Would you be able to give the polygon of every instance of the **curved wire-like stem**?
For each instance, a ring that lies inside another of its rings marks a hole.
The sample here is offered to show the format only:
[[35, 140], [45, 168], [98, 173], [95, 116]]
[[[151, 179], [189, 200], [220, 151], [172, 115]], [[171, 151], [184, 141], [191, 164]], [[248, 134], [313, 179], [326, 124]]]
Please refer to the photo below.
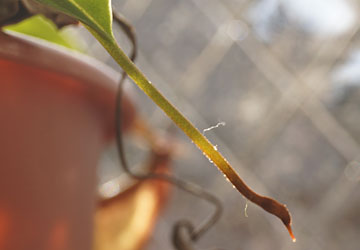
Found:
[[[196, 241], [216, 223], [220, 217], [222, 212], [222, 206], [220, 201], [216, 197], [195, 184], [177, 178], [169, 175], [150, 172], [145, 174], [136, 173], [131, 170], [127, 162], [124, 150], [121, 126], [121, 110], [123, 85], [127, 76], [126, 72], [123, 71], [119, 84], [117, 92], [116, 103], [115, 126], [116, 124], [116, 139], [119, 158], [124, 171], [132, 177], [139, 180], [156, 179], [168, 182], [189, 193], [199, 198], [207, 201], [215, 206], [215, 212], [199, 226], [195, 229], [191, 223], [192, 229], [190, 233], [190, 237], [192, 241]], [[114, 11], [113, 13], [114, 19], [119, 26], [120, 26], [131, 42], [133, 47], [129, 57], [133, 62], [136, 58], [137, 53], [137, 43], [134, 30], [124, 17]], [[185, 221], [179, 221], [174, 228], [183, 227]], [[180, 249], [176, 241], [174, 241], [174, 245], [180, 250]], [[179, 235], [175, 237], [181, 237], [180, 233]], [[174, 229], [174, 233], [178, 232]]]

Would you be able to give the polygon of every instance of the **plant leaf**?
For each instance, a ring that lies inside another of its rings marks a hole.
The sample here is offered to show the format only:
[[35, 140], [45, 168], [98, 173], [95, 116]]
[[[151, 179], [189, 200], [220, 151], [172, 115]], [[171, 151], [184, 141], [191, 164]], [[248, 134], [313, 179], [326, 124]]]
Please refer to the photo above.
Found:
[[52, 7], [64, 13], [77, 19], [87, 26], [96, 31], [99, 35], [107, 37], [109, 39], [113, 39], [112, 25], [112, 21], [111, 0], [35, 0], [38, 2]]
[[77, 37], [74, 37], [63, 30], [58, 30], [54, 23], [42, 16], [38, 15], [25, 20], [19, 23], [7, 26], [3, 29], [18, 32], [27, 35], [42, 39], [55, 44], [79, 51], [82, 51], [81, 45], [76, 40], [81, 38]]

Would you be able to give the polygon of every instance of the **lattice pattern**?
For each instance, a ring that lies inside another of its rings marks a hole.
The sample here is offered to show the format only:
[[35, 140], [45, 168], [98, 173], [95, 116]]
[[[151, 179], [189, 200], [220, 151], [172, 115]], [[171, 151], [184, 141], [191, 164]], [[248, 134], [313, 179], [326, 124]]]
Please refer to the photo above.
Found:
[[[199, 128], [203, 129], [224, 121], [226, 126], [206, 132], [211, 141], [216, 144], [251, 187], [261, 193], [270, 195], [287, 204], [293, 215], [293, 227], [299, 243], [293, 244], [279, 221], [249, 203], [248, 218], [244, 216], [245, 201], [202, 156], [186, 139], [181, 148], [181, 156], [176, 160], [174, 170], [176, 175], [199, 183], [221, 198], [225, 205], [225, 212], [219, 224], [199, 242], [199, 247], [217, 246], [228, 249], [358, 249], [360, 229], [359, 212], [360, 205], [359, 180], [353, 182], [348, 177], [349, 168], [359, 168], [360, 136], [343, 118], [341, 108], [329, 108], [323, 103], [329, 87], [329, 76], [335, 66], [345, 58], [356, 45], [360, 23], [355, 25], [352, 30], [341, 37], [323, 41], [312, 38], [291, 27], [282, 30], [273, 44], [265, 44], [258, 39], [246, 17], [253, 2], [244, 0], [126, 0], [113, 3], [134, 25], [138, 34], [140, 54], [138, 65], [148, 76]], [[174, 196], [157, 227], [148, 249], [171, 249], [170, 234], [172, 223], [180, 217], [187, 217], [196, 221], [202, 219], [208, 208], [180, 191], [174, 191]], [[138, 109], [156, 126], [166, 128], [170, 122], [145, 96]], [[92, 54], [116, 67], [95, 42], [89, 47]], [[126, 40], [119, 36], [119, 41], [126, 47]], [[360, 115], [348, 113], [346, 117]], [[360, 127], [360, 119], [356, 122]], [[357, 103], [360, 108], [360, 98]]]

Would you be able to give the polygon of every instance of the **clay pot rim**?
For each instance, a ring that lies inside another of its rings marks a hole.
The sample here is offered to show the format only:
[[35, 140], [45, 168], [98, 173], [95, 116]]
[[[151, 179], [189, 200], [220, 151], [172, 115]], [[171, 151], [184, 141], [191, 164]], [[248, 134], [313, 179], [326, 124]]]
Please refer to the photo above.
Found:
[[[44, 40], [12, 31], [0, 31], [0, 39], [3, 43], [0, 49], [0, 56], [12, 60], [20, 61], [25, 64], [27, 64], [67, 75], [78, 78], [88, 83], [99, 85], [100, 81], [103, 88], [112, 91], [116, 88], [117, 83], [120, 78], [120, 74], [108, 66], [94, 58], [81, 53], [56, 44], [51, 43]], [[84, 74], [84, 70], [89, 70], [90, 74]], [[63, 64], [68, 61], [71, 65]], [[60, 63], [62, 67], [58, 67]]]
[[12, 31], [0, 32], [0, 58], [21, 64], [67, 76], [79, 80], [83, 85], [82, 87], [86, 90], [93, 106], [97, 109], [101, 120], [102, 118], [106, 130], [104, 135], [106, 144], [113, 140], [114, 134], [114, 124], [116, 96], [116, 89], [120, 74], [103, 63], [97, 60], [79, 52], [57, 45], [48, 42], [44, 40], [25, 35]]

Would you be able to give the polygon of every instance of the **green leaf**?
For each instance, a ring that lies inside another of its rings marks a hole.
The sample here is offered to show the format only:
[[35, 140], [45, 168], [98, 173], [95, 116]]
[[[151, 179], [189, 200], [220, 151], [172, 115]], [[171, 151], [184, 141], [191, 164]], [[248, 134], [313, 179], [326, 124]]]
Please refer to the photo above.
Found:
[[109, 39], [113, 39], [112, 25], [112, 21], [111, 0], [35, 0], [38, 2], [52, 7], [64, 13], [77, 19], [87, 26], [90, 27], [100, 35]]
[[54, 23], [47, 19], [42, 16], [38, 15], [25, 20], [19, 23], [12, 25], [7, 26], [3, 29], [18, 32], [27, 35], [42, 39], [68, 48], [73, 49], [80, 51], [82, 50], [80, 45], [76, 41], [77, 39], [67, 33], [63, 30], [58, 30]]

